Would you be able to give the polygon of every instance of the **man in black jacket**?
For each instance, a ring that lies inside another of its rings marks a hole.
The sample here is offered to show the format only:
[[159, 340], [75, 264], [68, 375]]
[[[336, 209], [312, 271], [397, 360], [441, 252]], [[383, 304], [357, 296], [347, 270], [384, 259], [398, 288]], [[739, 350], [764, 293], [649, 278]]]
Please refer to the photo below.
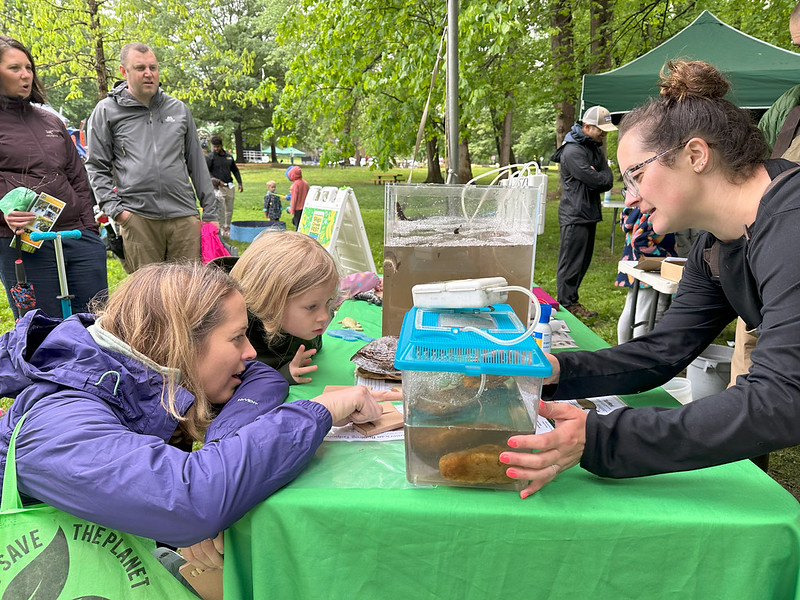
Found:
[[237, 180], [239, 193], [243, 191], [242, 179], [237, 165], [231, 154], [224, 149], [222, 138], [216, 135], [211, 138], [212, 152], [206, 155], [206, 161], [212, 180], [220, 189], [222, 198], [218, 212], [222, 235], [229, 235], [232, 217], [234, 200], [233, 177]]
[[601, 193], [611, 189], [613, 182], [613, 175], [602, 148], [606, 132], [618, 129], [613, 124], [608, 110], [600, 106], [593, 106], [585, 112], [582, 120], [574, 125], [566, 136], [562, 145], [551, 157], [552, 161], [560, 163], [560, 172], [562, 191], [559, 209], [560, 243], [557, 271], [557, 301], [575, 316], [586, 318], [597, 317], [597, 312], [587, 309], [579, 303], [578, 289], [590, 265], [593, 252], [597, 222], [602, 221], [601, 204]]

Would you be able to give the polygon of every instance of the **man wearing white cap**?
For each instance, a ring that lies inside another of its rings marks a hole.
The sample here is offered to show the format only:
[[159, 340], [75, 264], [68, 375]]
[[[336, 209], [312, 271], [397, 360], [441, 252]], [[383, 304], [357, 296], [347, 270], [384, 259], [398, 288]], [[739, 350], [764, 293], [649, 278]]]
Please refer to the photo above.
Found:
[[592, 318], [597, 316], [597, 312], [587, 309], [579, 303], [578, 289], [590, 265], [593, 252], [597, 222], [602, 221], [601, 194], [613, 187], [613, 174], [608, 165], [602, 146], [606, 132], [616, 130], [608, 110], [601, 106], [593, 106], [585, 112], [581, 121], [573, 126], [564, 139], [564, 144], [551, 156], [551, 161], [560, 163], [560, 172], [562, 192], [559, 209], [560, 243], [557, 271], [557, 301], [577, 317]]

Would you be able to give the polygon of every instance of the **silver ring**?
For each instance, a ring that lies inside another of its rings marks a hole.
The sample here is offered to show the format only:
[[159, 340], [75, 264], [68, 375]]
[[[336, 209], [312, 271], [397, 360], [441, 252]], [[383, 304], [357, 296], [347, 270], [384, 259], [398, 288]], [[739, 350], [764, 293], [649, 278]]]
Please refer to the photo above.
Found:
[[558, 470], [557, 466], [555, 464], [551, 464], [553, 465], [550, 465], [553, 470], [554, 474], [554, 476], [557, 476], [559, 471]]

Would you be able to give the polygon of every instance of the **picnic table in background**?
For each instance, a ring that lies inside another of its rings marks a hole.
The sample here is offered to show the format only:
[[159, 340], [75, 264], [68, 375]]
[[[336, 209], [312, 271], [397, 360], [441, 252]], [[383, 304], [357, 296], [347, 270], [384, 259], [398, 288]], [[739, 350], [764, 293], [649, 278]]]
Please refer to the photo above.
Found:
[[373, 184], [385, 183], [391, 180], [396, 183], [400, 178], [402, 174], [377, 174], [372, 178]]
[[[620, 226], [618, 215], [619, 210], [625, 208], [624, 197], [623, 195], [623, 200], [609, 200], [603, 199], [602, 206], [605, 208], [613, 208], [613, 217], [611, 229], [610, 249], [613, 253], [614, 249], [615, 232]], [[616, 191], [618, 190], [612, 190], [612, 196]]]

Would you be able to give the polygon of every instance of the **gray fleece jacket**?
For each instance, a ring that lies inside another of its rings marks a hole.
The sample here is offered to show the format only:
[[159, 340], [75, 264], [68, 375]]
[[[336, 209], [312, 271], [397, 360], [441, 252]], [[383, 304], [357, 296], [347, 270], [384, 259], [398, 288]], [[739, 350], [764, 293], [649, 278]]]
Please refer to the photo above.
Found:
[[204, 221], [217, 221], [217, 204], [191, 112], [185, 104], [159, 89], [148, 107], [135, 98], [127, 89], [127, 82], [120, 82], [97, 104], [88, 121], [88, 158], [85, 164], [91, 185], [100, 208], [113, 219], [125, 210], [150, 219], [166, 219], [198, 215], [196, 196], [202, 207]]

